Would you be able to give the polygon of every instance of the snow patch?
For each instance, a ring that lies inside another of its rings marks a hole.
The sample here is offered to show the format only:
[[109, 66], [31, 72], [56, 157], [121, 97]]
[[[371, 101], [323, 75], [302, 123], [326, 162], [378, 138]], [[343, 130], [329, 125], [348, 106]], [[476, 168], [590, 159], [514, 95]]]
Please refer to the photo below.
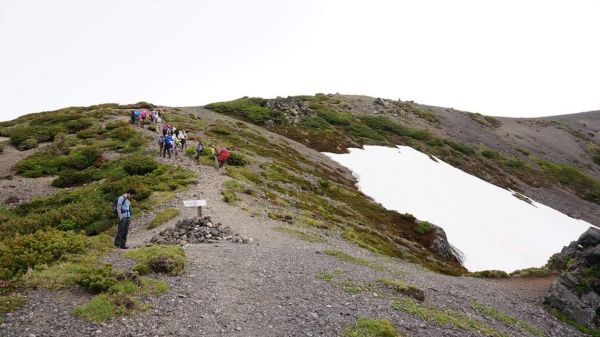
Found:
[[387, 208], [402, 213], [410, 213], [419, 219], [429, 221], [445, 229], [449, 241], [465, 254], [464, 266], [473, 271], [497, 269], [509, 272], [518, 269], [543, 266], [550, 256], [559, 251], [591, 226], [588, 222], [575, 219], [535, 201], [530, 204], [513, 196], [513, 192], [496, 186], [455, 168], [439, 159], [434, 160], [428, 155], [406, 146], [394, 148], [378, 146], [365, 146], [364, 149], [350, 149], [348, 154], [324, 153], [330, 158], [350, 169], [357, 178], [359, 189]]

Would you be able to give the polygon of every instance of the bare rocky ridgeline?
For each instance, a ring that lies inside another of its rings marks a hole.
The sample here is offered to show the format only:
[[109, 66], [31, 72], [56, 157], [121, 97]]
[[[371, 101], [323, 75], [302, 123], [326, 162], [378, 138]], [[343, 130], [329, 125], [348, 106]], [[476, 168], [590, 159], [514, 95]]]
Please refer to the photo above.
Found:
[[295, 97], [291, 97], [283, 98], [279, 97], [272, 100], [267, 101], [267, 106], [283, 113], [285, 117], [290, 123], [295, 124], [301, 121], [306, 118], [315, 116], [317, 114], [303, 103], [301, 99]]
[[189, 218], [178, 221], [175, 227], [168, 228], [153, 236], [150, 242], [157, 244], [185, 244], [214, 243], [223, 240], [229, 240], [238, 243], [248, 243], [252, 242], [252, 238], [247, 238], [234, 233], [229, 226], [224, 226], [220, 223], [214, 224], [209, 216], [201, 218]]
[[572, 242], [559, 253], [554, 255], [551, 259], [552, 266], [564, 271], [554, 282], [546, 298], [546, 303], [550, 306], [559, 310], [578, 323], [594, 329], [600, 328], [600, 229], [591, 227], [578, 240]]

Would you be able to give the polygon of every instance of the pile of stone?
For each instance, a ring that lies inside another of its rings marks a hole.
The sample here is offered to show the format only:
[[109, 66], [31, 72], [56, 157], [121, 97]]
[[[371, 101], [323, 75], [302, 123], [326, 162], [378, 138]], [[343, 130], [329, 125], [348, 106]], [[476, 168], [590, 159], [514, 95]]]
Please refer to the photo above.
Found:
[[313, 110], [306, 106], [303, 101], [299, 98], [294, 97], [290, 97], [284, 98], [278, 97], [274, 99], [267, 102], [267, 106], [275, 110], [282, 112], [287, 121], [292, 124], [296, 124], [303, 120], [307, 118], [313, 117], [317, 114]]
[[224, 240], [229, 240], [238, 243], [250, 243], [252, 239], [239, 236], [233, 232], [229, 226], [224, 226], [220, 223], [213, 223], [210, 217], [205, 217], [201, 218], [192, 218], [180, 220], [174, 227], [165, 229], [151, 238], [151, 243], [162, 244], [186, 244], [213, 243]]
[[600, 229], [591, 226], [578, 240], [572, 242], [559, 253], [552, 256], [548, 264], [551, 269], [560, 270], [561, 274], [553, 283], [546, 297], [545, 302], [549, 306], [559, 310], [570, 318], [581, 324], [593, 329], [600, 329]]

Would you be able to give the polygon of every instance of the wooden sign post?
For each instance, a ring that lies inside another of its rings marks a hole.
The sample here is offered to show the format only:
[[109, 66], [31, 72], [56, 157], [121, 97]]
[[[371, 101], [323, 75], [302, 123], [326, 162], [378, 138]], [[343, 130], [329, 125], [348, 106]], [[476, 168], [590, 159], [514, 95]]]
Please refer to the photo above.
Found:
[[202, 217], [202, 207], [203, 207], [207, 205], [207, 200], [184, 200], [184, 207], [189, 208], [193, 208], [194, 206], [197, 210], [197, 215], [198, 217]]

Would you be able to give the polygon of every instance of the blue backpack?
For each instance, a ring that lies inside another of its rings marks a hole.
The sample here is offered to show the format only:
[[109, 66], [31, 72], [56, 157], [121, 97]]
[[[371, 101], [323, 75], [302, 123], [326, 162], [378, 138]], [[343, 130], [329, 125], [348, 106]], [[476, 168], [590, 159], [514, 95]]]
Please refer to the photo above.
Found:
[[113, 214], [117, 215], [118, 214], [117, 210], [118, 204], [119, 199], [123, 196], [120, 196], [118, 197], [114, 200], [112, 209], [113, 213]]

